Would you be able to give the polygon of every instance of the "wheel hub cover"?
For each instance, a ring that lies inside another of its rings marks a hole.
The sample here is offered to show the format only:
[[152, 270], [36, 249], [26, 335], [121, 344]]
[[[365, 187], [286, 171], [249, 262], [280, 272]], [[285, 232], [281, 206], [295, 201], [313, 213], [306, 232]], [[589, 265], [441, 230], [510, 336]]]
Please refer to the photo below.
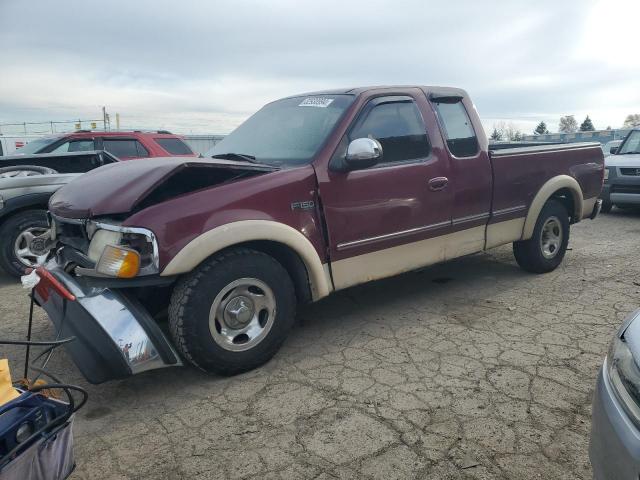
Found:
[[36, 237], [30, 242], [29, 247], [29, 249], [36, 255], [41, 255], [45, 253], [46, 251], [46, 243], [44, 239], [42, 238]]
[[252, 303], [250, 299], [244, 296], [237, 296], [228, 302], [224, 310], [224, 321], [230, 328], [239, 329], [247, 325], [253, 317], [254, 313]]

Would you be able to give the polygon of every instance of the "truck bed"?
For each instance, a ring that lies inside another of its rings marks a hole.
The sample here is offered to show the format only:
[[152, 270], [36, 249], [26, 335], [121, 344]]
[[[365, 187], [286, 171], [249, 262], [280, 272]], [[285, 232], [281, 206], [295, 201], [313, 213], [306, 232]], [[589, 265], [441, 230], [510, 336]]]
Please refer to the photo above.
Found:
[[492, 164], [495, 190], [491, 210], [496, 211], [507, 208], [512, 208], [515, 204], [528, 207], [536, 193], [549, 178], [559, 175], [570, 175], [579, 183], [585, 200], [595, 198], [599, 195], [601, 187], [601, 175], [593, 174], [603, 169], [603, 155], [599, 143], [591, 142], [587, 143], [553, 144], [504, 148], [489, 151], [490, 159]]

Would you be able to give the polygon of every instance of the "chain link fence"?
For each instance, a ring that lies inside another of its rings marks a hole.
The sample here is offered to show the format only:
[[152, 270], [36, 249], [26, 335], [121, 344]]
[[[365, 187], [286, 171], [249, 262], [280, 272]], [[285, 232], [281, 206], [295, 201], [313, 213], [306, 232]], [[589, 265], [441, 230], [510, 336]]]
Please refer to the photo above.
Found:
[[39, 135], [59, 133], [85, 129], [88, 130], [110, 130], [109, 122], [105, 122], [103, 119], [85, 120], [79, 119], [77, 120], [54, 121], [44, 122], [1, 123], [0, 124], [0, 135]]

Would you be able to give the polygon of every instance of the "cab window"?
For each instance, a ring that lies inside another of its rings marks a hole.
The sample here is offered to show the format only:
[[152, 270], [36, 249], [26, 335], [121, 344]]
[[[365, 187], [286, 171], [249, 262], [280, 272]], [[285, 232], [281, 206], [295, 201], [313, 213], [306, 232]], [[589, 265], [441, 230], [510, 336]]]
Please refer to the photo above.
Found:
[[145, 147], [138, 141], [134, 139], [113, 139], [103, 138], [103, 149], [119, 158], [129, 158], [148, 157], [149, 154]]
[[478, 140], [467, 112], [460, 98], [452, 97], [453, 98], [440, 99], [434, 102], [446, 140], [449, 150], [455, 157], [466, 157], [475, 156], [479, 149]]
[[350, 140], [367, 137], [378, 140], [382, 146], [383, 154], [382, 164], [413, 161], [427, 157], [430, 149], [425, 126], [421, 114], [413, 100], [391, 101], [386, 102], [374, 99], [375, 103], [356, 124], [348, 136]]
[[77, 140], [70, 140], [63, 143], [50, 152], [53, 153], [64, 153], [71, 152], [90, 151], [95, 150], [94, 143], [94, 139], [79, 139]]

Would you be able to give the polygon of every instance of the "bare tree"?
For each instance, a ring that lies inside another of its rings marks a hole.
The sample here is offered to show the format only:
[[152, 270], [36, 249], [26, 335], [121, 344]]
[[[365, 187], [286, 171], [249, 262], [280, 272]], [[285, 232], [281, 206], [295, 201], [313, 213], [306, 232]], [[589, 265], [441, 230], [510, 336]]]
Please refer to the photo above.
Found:
[[640, 126], [640, 114], [631, 114], [626, 117], [626, 118], [623, 125], [623, 128], [632, 128]]
[[559, 127], [559, 132], [566, 133], [575, 133], [578, 129], [578, 124], [573, 115], [568, 115], [560, 118]]
[[522, 132], [517, 128], [513, 122], [509, 122], [504, 129], [504, 139], [511, 141], [521, 141], [523, 137]]

